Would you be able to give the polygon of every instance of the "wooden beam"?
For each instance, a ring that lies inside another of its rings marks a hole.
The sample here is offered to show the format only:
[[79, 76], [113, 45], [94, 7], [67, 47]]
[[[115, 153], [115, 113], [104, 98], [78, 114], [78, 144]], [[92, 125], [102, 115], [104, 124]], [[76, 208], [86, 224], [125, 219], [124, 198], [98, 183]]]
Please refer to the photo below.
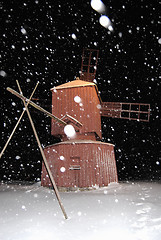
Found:
[[[68, 218], [63, 205], [61, 201], [61, 199], [56, 185], [55, 181], [53, 177], [50, 169], [46, 158], [42, 147], [38, 136], [37, 133], [37, 132], [32, 119], [26, 103], [24, 99], [23, 98], [23, 102], [27, 112], [31, 125], [33, 129], [34, 134], [38, 144], [43, 160], [48, 174], [52, 183], [56, 196], [60, 206], [66, 220]], [[22, 91], [18, 82], [17, 80], [18, 87], [20, 91], [21, 94], [22, 92]]]
[[68, 124], [64, 122], [64, 121], [57, 117], [52, 114], [43, 108], [31, 101], [29, 101], [29, 99], [23, 96], [23, 94], [18, 93], [18, 92], [8, 87], [7, 90], [13, 94], [27, 103], [29, 102], [29, 104], [33, 106], [35, 108], [42, 112], [48, 116], [54, 119], [64, 125], [66, 125]]
[[[0, 154], [0, 160], [2, 156], [10, 141], [18, 126], [26, 110], [25, 107], [24, 109], [15, 126], [6, 143]], [[34, 93], [39, 83], [38, 81], [30, 97], [28, 102], [27, 103], [27, 107], [28, 105], [29, 104]]]

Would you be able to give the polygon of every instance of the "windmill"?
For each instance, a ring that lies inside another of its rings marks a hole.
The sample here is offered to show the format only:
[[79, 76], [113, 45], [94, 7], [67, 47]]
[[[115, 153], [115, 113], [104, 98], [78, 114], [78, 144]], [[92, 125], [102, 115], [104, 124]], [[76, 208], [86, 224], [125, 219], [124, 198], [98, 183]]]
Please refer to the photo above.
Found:
[[[52, 93], [52, 113], [48, 112], [20, 94], [10, 88], [6, 89], [23, 100], [25, 105], [26, 102], [51, 117], [51, 134], [54, 136], [59, 138], [59, 142], [46, 147], [41, 151], [44, 159], [42, 166], [41, 182], [42, 186], [54, 186], [55, 189], [60, 188], [67, 188], [71, 189], [76, 187], [81, 188], [93, 188], [93, 186], [107, 186], [109, 183], [118, 181], [117, 171], [113, 144], [102, 142], [101, 116], [106, 117], [118, 118], [141, 121], [149, 121], [150, 113], [150, 105], [142, 103], [105, 102], [103, 102], [99, 93], [97, 85], [94, 82], [97, 67], [98, 57], [98, 50], [90, 49], [84, 49], [83, 52], [80, 78], [57, 86], [51, 89]], [[67, 134], [66, 128], [70, 129], [74, 129], [74, 135]]]
[[[6, 89], [21, 99], [22, 99], [25, 107], [16, 125], [0, 154], [0, 158], [1, 158], [20, 121], [22, 118], [25, 111], [27, 112], [31, 124], [43, 159], [42, 167], [41, 182], [42, 186], [53, 186], [60, 206], [65, 217], [67, 220], [67, 216], [59, 195], [58, 188], [64, 187], [69, 189], [77, 187], [80, 188], [92, 188], [95, 186], [106, 186], [112, 182], [118, 182], [117, 171], [113, 144], [102, 142], [101, 117], [107, 117], [118, 118], [141, 121], [149, 121], [150, 115], [150, 104], [138, 103], [108, 102], [102, 102], [98, 89], [95, 83], [93, 83], [96, 73], [99, 51], [92, 49], [84, 49], [83, 52], [80, 79], [78, 78], [75, 80], [58, 86], [51, 89], [52, 93], [52, 114], [31, 101], [33, 95], [37, 87], [38, 82], [29, 100], [23, 96], [19, 83], [17, 82], [20, 94], [11, 88]], [[51, 134], [59, 138], [60, 142], [53, 144], [42, 149], [37, 133], [28, 108], [28, 104], [39, 110], [52, 118], [51, 123]], [[66, 133], [65, 128], [71, 125], [75, 130], [74, 135], [70, 136]]]
[[[102, 117], [106, 117], [119, 118], [124, 119], [141, 121], [148, 122], [150, 117], [150, 104], [140, 103], [133, 103], [113, 102], [101, 102], [100, 113]], [[82, 60], [81, 68], [80, 79], [86, 81], [93, 82], [95, 78], [98, 60], [99, 50], [91, 49], [83, 49]]]
[[[49, 164], [53, 167], [51, 170], [55, 179], [58, 188], [90, 188], [96, 185], [99, 186], [107, 186], [109, 183], [118, 181], [115, 157], [113, 144], [102, 142], [101, 117], [107, 117], [118, 118], [141, 121], [149, 121], [150, 113], [150, 105], [142, 103], [105, 102], [103, 102], [99, 93], [98, 88], [94, 81], [96, 73], [99, 51], [94, 49], [83, 49], [80, 77], [75, 80], [57, 86], [51, 89], [52, 93], [52, 114], [57, 116], [68, 125], [72, 125], [75, 129], [75, 137], [69, 137], [65, 134], [64, 127], [52, 118], [51, 125], [51, 134], [60, 139], [60, 142], [46, 147], [44, 150], [45, 155]], [[42, 176], [41, 181], [43, 186], [51, 186], [50, 182], [44, 167], [42, 165]]]

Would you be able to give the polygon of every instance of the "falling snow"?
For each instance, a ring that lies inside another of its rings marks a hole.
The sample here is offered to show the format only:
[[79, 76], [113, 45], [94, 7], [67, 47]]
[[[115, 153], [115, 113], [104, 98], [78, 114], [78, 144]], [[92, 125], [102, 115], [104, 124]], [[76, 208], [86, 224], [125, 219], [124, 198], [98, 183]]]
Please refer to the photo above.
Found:
[[61, 167], [60, 170], [62, 173], [66, 171], [65, 167]]
[[100, 24], [104, 27], [109, 29], [111, 32], [113, 29], [112, 25], [111, 27], [111, 22], [109, 18], [107, 16], [103, 15], [99, 18], [99, 20]]
[[75, 34], [73, 32], [72, 37], [75, 41], [77, 38]]
[[0, 76], [5, 77], [7, 75], [5, 71], [1, 70], [0, 72]]
[[69, 124], [64, 127], [64, 132], [68, 138], [74, 138], [76, 134], [76, 132], [73, 126]]
[[60, 160], [63, 160], [61, 161], [65, 160], [64, 156], [60, 156]]
[[75, 96], [74, 99], [75, 102], [77, 103], [81, 103], [81, 98], [79, 96]]
[[91, 0], [91, 6], [93, 9], [101, 14], [105, 12], [106, 8], [104, 4], [101, 0]]
[[[51, 93], [50, 89], [79, 77], [81, 62], [82, 48], [99, 49], [98, 66], [94, 82], [96, 83], [101, 97], [103, 101], [120, 102], [137, 102], [150, 103], [151, 107], [150, 123], [135, 122], [117, 119], [102, 118], [102, 140], [115, 145], [116, 158], [119, 180], [140, 179], [159, 180], [161, 175], [160, 126], [160, 64], [160, 49], [161, 45], [160, 30], [160, 16], [159, 12], [160, 6], [159, 0], [149, 2], [141, 0], [135, 2], [126, 0], [121, 3], [112, 0], [106, 1], [97, 0], [86, 1], [82, 4], [78, 1], [22, 1], [18, 4], [11, 0], [9, 5], [6, 0], [0, 3], [2, 22], [1, 52], [0, 57], [1, 62], [0, 77], [0, 99], [2, 130], [1, 144], [0, 149], [2, 150], [23, 110], [23, 104], [5, 89], [10, 87], [18, 91], [16, 80], [18, 80], [25, 96], [29, 98], [38, 80], [39, 85], [34, 94], [33, 101], [49, 111], [55, 106], [51, 101]], [[1, 158], [0, 180], [35, 180], [40, 179], [42, 158], [26, 113], [25, 113], [18, 128], [5, 152]], [[58, 142], [50, 135], [51, 119], [30, 107], [31, 113], [43, 147]], [[100, 25], [99, 20], [102, 15], [108, 21], [107, 28]], [[83, 99], [76, 98], [75, 104], [85, 110]], [[93, 118], [88, 114], [87, 118]]]

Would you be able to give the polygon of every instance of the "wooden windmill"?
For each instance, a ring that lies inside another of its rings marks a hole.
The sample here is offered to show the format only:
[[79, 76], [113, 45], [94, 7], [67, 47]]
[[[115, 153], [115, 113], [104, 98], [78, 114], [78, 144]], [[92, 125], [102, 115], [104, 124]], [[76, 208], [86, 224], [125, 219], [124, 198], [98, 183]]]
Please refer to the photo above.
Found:
[[[94, 81], [96, 73], [99, 51], [91, 49], [84, 49], [83, 52], [80, 79], [78, 78], [75, 80], [58, 86], [51, 89], [52, 93], [52, 114], [30, 100], [37, 86], [37, 84], [29, 100], [23, 96], [18, 81], [17, 82], [20, 94], [11, 88], [6, 89], [18, 97], [23, 100], [25, 108], [0, 154], [0, 158], [1, 158], [19, 123], [26, 111], [32, 126], [43, 159], [41, 179], [42, 186], [51, 186], [54, 188], [59, 204], [66, 219], [67, 219], [67, 215], [61, 201], [57, 187], [60, 188], [92, 188], [96, 186], [107, 186], [109, 183], [118, 181], [115, 157], [113, 144], [102, 142], [101, 117], [107, 117], [118, 118], [141, 121], [149, 121], [150, 113], [150, 105], [142, 103], [103, 102], [102, 101], [97, 87]], [[59, 137], [60, 142], [46, 147], [45, 149], [42, 149], [37, 133], [28, 108], [28, 104], [39, 110], [52, 118], [51, 123], [51, 134], [54, 136]], [[66, 134], [65, 129], [68, 125], [73, 127], [75, 130], [75, 134], [71, 137]]]
[[[58, 187], [73, 188], [77, 187], [82, 188], [90, 188], [96, 185], [99, 186], [106, 186], [111, 182], [117, 182], [118, 180], [115, 157], [113, 144], [102, 142], [101, 116], [142, 121], [149, 121], [150, 111], [150, 104], [133, 103], [111, 102], [102, 102], [98, 89], [94, 81], [97, 67], [98, 57], [98, 50], [88, 49], [84, 49], [83, 52], [80, 78], [55, 87], [51, 89], [52, 93], [52, 114], [58, 116], [61, 120], [65, 121], [67, 125], [72, 125], [75, 129], [76, 135], [72, 138], [66, 136], [63, 126], [53, 119], [51, 122], [51, 134], [60, 139], [60, 142], [46, 147], [44, 150], [45, 154], [55, 180]], [[43, 186], [50, 186], [51, 184], [43, 165], [42, 172], [42, 176], [41, 180]], [[76, 98], [81, 101], [75, 101]]]

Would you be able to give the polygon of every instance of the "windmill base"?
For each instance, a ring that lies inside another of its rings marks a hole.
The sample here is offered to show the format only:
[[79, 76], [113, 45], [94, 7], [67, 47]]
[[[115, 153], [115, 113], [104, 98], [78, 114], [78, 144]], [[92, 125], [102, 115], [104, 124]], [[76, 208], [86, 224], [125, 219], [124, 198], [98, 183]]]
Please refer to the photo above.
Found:
[[[47, 146], [44, 150], [45, 155], [50, 168], [57, 186], [61, 190], [62, 190], [91, 189], [106, 186], [112, 182], [118, 182], [117, 172], [115, 158], [114, 149], [114, 145], [97, 141], [85, 140], [69, 140], [71, 141], [61, 142], [53, 145]], [[46, 187], [52, 187], [49, 177], [43, 163], [42, 167], [41, 184]]]

